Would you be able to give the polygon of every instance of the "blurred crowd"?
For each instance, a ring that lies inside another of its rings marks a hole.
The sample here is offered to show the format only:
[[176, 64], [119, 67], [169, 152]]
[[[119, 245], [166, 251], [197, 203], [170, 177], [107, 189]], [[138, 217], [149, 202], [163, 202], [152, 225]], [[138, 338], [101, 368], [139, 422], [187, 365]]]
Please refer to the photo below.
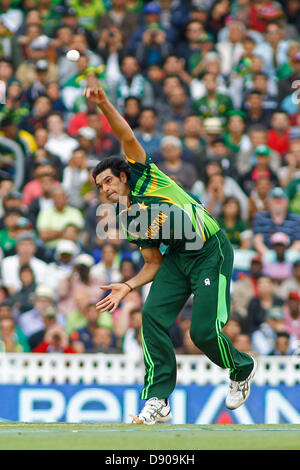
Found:
[[[1, 0], [0, 11], [0, 350], [9, 352], [123, 353], [142, 358], [141, 311], [150, 286], [130, 292], [115, 313], [98, 313], [94, 305], [105, 293], [99, 286], [129, 280], [143, 266], [140, 251], [120, 236], [118, 228], [108, 225], [105, 239], [96, 232], [105, 200], [95, 189], [91, 175], [96, 164], [109, 156], [122, 155], [120, 145], [105, 117], [81, 94], [86, 86], [101, 86], [133, 129], [138, 139], [159, 168], [187, 190], [198, 197], [218, 221], [230, 240], [235, 252], [232, 286], [232, 308], [230, 320], [224, 330], [239, 350], [258, 355], [300, 354], [300, 1], [229, 0], [163, 0], [156, 2], [137, 0]], [[189, 337], [193, 300], [191, 296], [170, 333], [176, 353], [201, 354]], [[80, 51], [79, 62], [70, 62], [65, 55], [71, 48]]]

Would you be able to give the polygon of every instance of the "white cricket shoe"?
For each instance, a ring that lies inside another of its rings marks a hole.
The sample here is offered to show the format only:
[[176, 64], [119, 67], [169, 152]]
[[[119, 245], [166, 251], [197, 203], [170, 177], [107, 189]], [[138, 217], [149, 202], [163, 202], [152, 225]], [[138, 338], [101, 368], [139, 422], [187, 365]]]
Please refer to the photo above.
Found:
[[227, 408], [232, 410], [237, 408], [241, 406], [245, 402], [249, 396], [250, 392], [250, 384], [253, 379], [257, 369], [257, 361], [252, 357], [254, 364], [252, 371], [246, 379], [242, 381], [236, 381], [230, 380], [229, 388], [229, 392], [226, 398], [225, 404]]
[[153, 397], [146, 402], [144, 407], [138, 416], [129, 415], [133, 418], [132, 423], [141, 424], [152, 425], [158, 423], [162, 423], [167, 422], [172, 419], [172, 414], [170, 408], [169, 403], [165, 404], [165, 399], [160, 399]]

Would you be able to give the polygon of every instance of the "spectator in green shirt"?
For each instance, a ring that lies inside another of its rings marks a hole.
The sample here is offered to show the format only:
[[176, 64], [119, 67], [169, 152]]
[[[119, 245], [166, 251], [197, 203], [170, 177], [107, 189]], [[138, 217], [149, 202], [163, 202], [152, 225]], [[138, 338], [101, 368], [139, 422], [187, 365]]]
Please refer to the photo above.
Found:
[[22, 212], [17, 209], [8, 209], [4, 215], [4, 228], [0, 230], [0, 247], [4, 255], [14, 249], [16, 245], [17, 235], [18, 237], [17, 223], [18, 219], [22, 216]]
[[241, 215], [240, 207], [239, 203], [237, 199], [233, 197], [229, 197], [225, 199], [223, 206], [223, 212], [218, 221], [221, 227], [230, 241], [234, 248], [245, 249], [250, 249], [251, 241], [251, 232], [248, 228], [248, 223], [244, 220], [242, 220]]
[[0, 352], [30, 352], [31, 350], [28, 342], [26, 337], [22, 331], [15, 323], [12, 312], [11, 307], [5, 304], [1, 304], [0, 309]]
[[59, 9], [56, 5], [53, 5], [53, 0], [39, 0], [37, 3], [39, 8], [42, 28], [44, 33], [52, 38], [54, 36], [56, 29], [61, 23], [61, 13]]
[[203, 80], [206, 90], [205, 96], [193, 102], [194, 113], [195, 112], [203, 118], [217, 117], [221, 119], [223, 124], [226, 124], [228, 117], [229, 112], [234, 109], [232, 100], [229, 96], [224, 94], [217, 91], [217, 76], [211, 73], [207, 73], [203, 76]]
[[66, 226], [71, 223], [81, 228], [83, 227], [83, 216], [80, 210], [69, 205], [66, 193], [64, 189], [61, 185], [56, 185], [52, 191], [52, 195], [54, 206], [40, 211], [37, 218], [37, 230], [40, 237], [47, 247], [51, 248], [55, 248], [62, 237], [62, 234]]
[[300, 214], [300, 178], [296, 178], [292, 180], [291, 180], [286, 189], [287, 194], [290, 201], [290, 210], [296, 214]]
[[101, 0], [70, 0], [69, 5], [74, 8], [76, 14], [78, 18], [78, 24], [85, 29], [92, 31], [96, 30], [99, 17], [106, 12], [105, 3]]

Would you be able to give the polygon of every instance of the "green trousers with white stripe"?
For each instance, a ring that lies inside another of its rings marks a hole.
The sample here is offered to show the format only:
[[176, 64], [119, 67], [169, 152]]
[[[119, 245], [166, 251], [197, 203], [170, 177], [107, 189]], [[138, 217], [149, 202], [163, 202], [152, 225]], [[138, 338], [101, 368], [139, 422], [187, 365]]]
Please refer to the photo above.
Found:
[[244, 380], [249, 374], [253, 367], [253, 359], [245, 353], [239, 352], [233, 345], [231, 341], [221, 330], [228, 321], [230, 313], [230, 285], [233, 262], [233, 252], [230, 242], [221, 230], [206, 242], [200, 251], [170, 252], [164, 256], [163, 262], [156, 275], [143, 309], [143, 317], [142, 338], [145, 367], [145, 378], [144, 387], [141, 394], [141, 399], [148, 399], [152, 397], [163, 398], [168, 398], [175, 388], [177, 368], [173, 345], [169, 333], [170, 328], [176, 321], [179, 314], [190, 295], [194, 295], [190, 334], [192, 340], [199, 349], [214, 363], [221, 367], [229, 370], [231, 380]]

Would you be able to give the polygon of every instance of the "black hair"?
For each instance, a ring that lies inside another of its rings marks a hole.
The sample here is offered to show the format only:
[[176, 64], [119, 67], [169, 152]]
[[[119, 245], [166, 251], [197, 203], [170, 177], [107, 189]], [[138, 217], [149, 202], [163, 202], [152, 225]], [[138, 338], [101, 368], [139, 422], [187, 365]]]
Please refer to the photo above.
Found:
[[225, 140], [222, 136], [219, 136], [215, 138], [211, 141], [211, 145], [215, 145], [221, 143], [225, 145], [226, 146], [227, 146]]
[[135, 273], [136, 271], [137, 273], [137, 267], [135, 263], [132, 259], [128, 258], [123, 258], [120, 263], [120, 270], [121, 270], [123, 265], [125, 264], [123, 263], [129, 262], [133, 268]]
[[201, 120], [202, 120], [202, 116], [198, 116], [200, 115], [195, 112], [191, 112], [189, 113], [184, 117], [184, 121], [191, 117], [196, 117], [200, 119]]
[[132, 95], [128, 95], [130, 96], [127, 96], [124, 100], [125, 105], [129, 100], [134, 100], [139, 103], [140, 107], [141, 105], [141, 99], [139, 97]]
[[39, 15], [40, 13], [40, 12], [38, 8], [36, 7], [30, 7], [32, 8], [28, 8], [26, 12], [26, 17], [29, 15], [27, 14], [33, 11], [38, 11]]
[[7, 307], [11, 308], [10, 302], [8, 298], [10, 294], [9, 293], [8, 288], [5, 286], [0, 284], [0, 290], [2, 290], [6, 297], [6, 299], [0, 304], [0, 308], [3, 307]]
[[275, 19], [270, 21], [269, 21], [267, 25], [267, 26], [274, 25], [281, 29], [283, 28], [282, 21], [281, 23], [280, 19], [277, 20]]
[[72, 150], [72, 154], [73, 154], [78, 151], [82, 151], [86, 154], [87, 152], [85, 148], [81, 146], [79, 146], [77, 147]]
[[[48, 113], [47, 118], [48, 118], [52, 116], [57, 116], [62, 120], [60, 121], [64, 121], [63, 113], [60, 111], [56, 110], [52, 110]], [[45, 96], [48, 98], [48, 97], [46, 94]]]
[[242, 42], [249, 41], [250, 41], [255, 44], [256, 44], [256, 43], [255, 39], [251, 36], [250, 35], [246, 35], [243, 40]]
[[[190, 19], [186, 22], [185, 27], [186, 28], [192, 23], [197, 23], [202, 25], [202, 22], [200, 20], [196, 19]], [[198, 8], [196, 8], [197, 10], [198, 12]]]
[[92, 175], [96, 183], [96, 178], [98, 174], [99, 174], [107, 169], [111, 169], [112, 172], [114, 176], [120, 177], [120, 173], [123, 172], [126, 174], [128, 180], [130, 176], [130, 169], [128, 163], [123, 158], [115, 156], [111, 156], [98, 163], [94, 169]]
[[24, 217], [24, 214], [22, 210], [14, 207], [7, 209], [6, 210], [3, 216], [4, 219], [8, 216], [12, 214], [22, 216], [20, 217]]
[[223, 171], [221, 162], [220, 162], [218, 157], [216, 158], [209, 159], [211, 158], [209, 158], [205, 160], [204, 165], [204, 170], [203, 181], [206, 187], [208, 183], [210, 178], [207, 173], [207, 168], [206, 170], [207, 165], [211, 164], [215, 164], [219, 166], [220, 170], [220, 173], [217, 173], [223, 175]]
[[12, 116], [8, 116], [4, 118], [1, 122], [2, 129], [3, 127], [7, 127], [12, 125], [17, 127], [16, 122], [15, 124], [14, 120]]
[[288, 339], [290, 339], [290, 334], [288, 332], [284, 331], [279, 331], [281, 332], [277, 332], [276, 336], [277, 338], [284, 337]]
[[0, 58], [0, 63], [6, 63], [6, 64], [11, 66], [12, 69], [14, 69], [13, 63], [11, 59], [3, 57]]
[[178, 80], [180, 86], [184, 88], [184, 83], [181, 78], [177, 75], [173, 73], [171, 74], [169, 74], [164, 77], [162, 81], [164, 86], [164, 83], [165, 85], [166, 80], [170, 78], [174, 78]]
[[258, 95], [262, 96], [262, 92], [261, 91], [256, 89], [253, 89], [249, 91], [249, 95], [248, 96], [254, 95]]
[[222, 212], [221, 216], [224, 217], [224, 208], [230, 201], [234, 201], [236, 204], [238, 209], [236, 217], [237, 220], [240, 220], [241, 218], [241, 208], [239, 200], [235, 197], [233, 196], [230, 196], [226, 197], [224, 202], [223, 203]]
[[31, 264], [23, 264], [25, 265], [21, 265], [19, 269], [19, 273], [20, 275], [23, 271], [27, 271], [27, 270], [31, 272], [34, 278], [34, 272], [31, 266], [29, 265]]
[[157, 112], [155, 108], [156, 107], [146, 106], [144, 107], [142, 107], [140, 113], [142, 114], [144, 112], [148, 111], [152, 112], [155, 116], [157, 116]]
[[254, 124], [250, 126], [248, 130], [248, 134], [251, 134], [253, 132], [267, 132], [267, 129], [265, 125], [261, 124]]
[[[46, 94], [44, 93], [40, 93], [42, 94], [39, 94], [36, 98], [34, 102], [35, 105], [36, 103], [36, 102], [42, 98], [46, 98], [47, 100], [51, 102], [51, 101], [50, 97]], [[51, 111], [51, 113], [53, 112], [54, 114], [54, 111]], [[56, 114], [56, 111], [55, 112]]]
[[137, 63], [139, 65], [138, 61], [135, 55], [133, 54], [128, 54], [124, 56], [121, 59], [121, 64], [123, 64], [126, 59], [131, 58], [129, 59], [133, 58]]
[[41, 166], [52, 166], [52, 163], [48, 160], [44, 159], [46, 160], [42, 160], [35, 162], [34, 163], [34, 169], [35, 169]]
[[263, 71], [258, 71], [260, 72], [257, 72], [253, 74], [253, 78], [257, 77], [258, 76], [263, 76], [268, 79], [268, 75], [267, 73]]
[[73, 33], [75, 32], [73, 27], [72, 27], [69, 25], [65, 23], [60, 24], [56, 29], [55, 32], [56, 35], [59, 30], [67, 28], [68, 29]]

